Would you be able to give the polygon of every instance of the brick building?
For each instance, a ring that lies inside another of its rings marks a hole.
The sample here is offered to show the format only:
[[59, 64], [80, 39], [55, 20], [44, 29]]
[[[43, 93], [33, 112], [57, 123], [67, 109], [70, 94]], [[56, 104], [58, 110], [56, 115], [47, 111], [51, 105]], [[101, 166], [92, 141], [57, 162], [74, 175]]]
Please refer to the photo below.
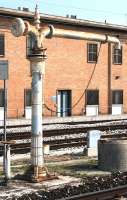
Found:
[[[87, 115], [106, 114], [110, 113], [114, 114], [127, 113], [127, 35], [127, 27], [118, 25], [114, 25], [106, 23], [99, 23], [92, 21], [81, 20], [68, 17], [61, 17], [41, 14], [41, 20], [42, 24], [52, 24], [56, 27], [69, 30], [75, 30], [87, 32], [97, 33], [119, 37], [122, 46], [121, 50], [115, 48], [114, 44], [108, 43], [102, 43], [94, 41], [79, 40], [73, 39], [59, 38], [45, 39], [45, 46], [47, 49], [47, 57], [43, 87], [43, 115], [48, 116], [55, 115], [60, 116], [81, 115], [85, 114]], [[8, 117], [30, 117], [31, 105], [31, 83], [30, 64], [27, 59], [32, 43], [29, 43], [29, 38], [24, 37], [24, 36], [17, 38], [12, 35], [10, 30], [12, 21], [15, 17], [20, 17], [29, 21], [32, 23], [34, 13], [27, 11], [0, 8], [0, 61], [7, 60], [9, 64], [9, 80], [7, 81], [8, 101]], [[4, 102], [3, 95], [3, 81], [0, 81], [0, 116], [2, 116]]]

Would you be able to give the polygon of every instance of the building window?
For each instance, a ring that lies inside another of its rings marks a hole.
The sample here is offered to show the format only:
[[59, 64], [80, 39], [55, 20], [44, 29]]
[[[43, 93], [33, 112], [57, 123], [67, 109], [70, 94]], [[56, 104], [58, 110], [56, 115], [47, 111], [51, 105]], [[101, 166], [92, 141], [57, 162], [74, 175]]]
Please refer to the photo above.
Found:
[[86, 104], [89, 105], [99, 105], [99, 91], [97, 90], [87, 90], [86, 95]]
[[0, 89], [0, 107], [4, 107], [4, 89]]
[[0, 56], [4, 56], [5, 52], [5, 43], [4, 45], [5, 42], [4, 35], [0, 35]]
[[97, 62], [97, 52], [98, 48], [97, 44], [88, 44], [87, 47], [87, 61], [90, 62]]
[[32, 96], [31, 89], [26, 89], [25, 92], [25, 107], [30, 107], [32, 104]]
[[123, 104], [123, 91], [121, 90], [116, 90], [112, 91], [112, 104]]
[[113, 50], [113, 64], [121, 65], [122, 63], [122, 48], [120, 49], [116, 49], [114, 45]]

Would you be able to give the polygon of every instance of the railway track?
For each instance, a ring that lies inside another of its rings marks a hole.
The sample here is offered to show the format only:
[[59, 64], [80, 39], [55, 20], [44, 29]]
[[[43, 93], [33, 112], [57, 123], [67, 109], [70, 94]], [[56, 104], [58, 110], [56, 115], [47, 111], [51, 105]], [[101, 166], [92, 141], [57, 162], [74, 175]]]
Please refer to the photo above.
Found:
[[[54, 150], [62, 148], [71, 147], [76, 147], [83, 146], [87, 145], [87, 138], [86, 133], [91, 130], [95, 130], [106, 131], [110, 132], [110, 130], [118, 130], [116, 129], [122, 130], [127, 129], [127, 125], [126, 120], [117, 120], [113, 121], [107, 120], [109, 122], [102, 122], [106, 120], [100, 120], [101, 123], [91, 124], [83, 124], [83, 122], [79, 123], [80, 122], [76, 122], [76, 125], [73, 124], [65, 126], [56, 125], [50, 128], [51, 124], [45, 125], [43, 132], [44, 141], [44, 144], [49, 144], [51, 150]], [[16, 152], [21, 152], [25, 150], [26, 152], [30, 151], [31, 125], [29, 124], [21, 125], [7, 126], [7, 140], [15, 140], [16, 144], [15, 144], [11, 146], [11, 150], [14, 154]], [[113, 134], [115, 135], [108, 134], [102, 135], [102, 138], [116, 138], [121, 137], [125, 138], [127, 137], [127, 133], [123, 133], [125, 134]], [[2, 132], [4, 127], [0, 127], [0, 132], [1, 132], [0, 136], [0, 140], [3, 140], [4, 136]], [[4, 147], [0, 147], [0, 152], [2, 152]]]
[[[98, 124], [94, 125], [84, 126], [79, 124], [75, 126], [55, 127], [56, 128], [49, 127], [48, 129], [44, 127], [43, 132], [43, 136], [45, 137], [58, 136], [72, 134], [77, 134], [83, 132], [87, 132], [91, 130], [96, 130], [105, 131], [116, 130], [120, 129], [121, 130], [127, 129], [127, 123], [117, 124], [109, 124], [101, 123], [103, 124]], [[7, 138], [10, 139], [23, 139], [30, 138], [30, 132], [32, 131], [28, 130], [22, 131], [22, 128], [27, 128], [31, 126], [29, 125], [17, 125], [13, 126], [7, 126]], [[1, 141], [3, 135], [1, 131], [0, 138]], [[13, 129], [20, 129], [20, 131], [17, 131]], [[3, 127], [0, 127], [0, 129], [3, 129]]]
[[[78, 147], [83, 145], [83, 146], [87, 145], [87, 142], [85, 141], [79, 141], [73, 142], [72, 143], [73, 139], [72, 140], [70, 139], [68, 143], [67, 143], [66, 139], [65, 142], [59, 140], [59, 143], [54, 142], [56, 141], [51, 142], [47, 142], [45, 143], [44, 141], [44, 144], [49, 144], [50, 146], [50, 150], [55, 150], [63, 148], [65, 148]], [[19, 144], [15, 144], [11, 146], [11, 152], [14, 153], [29, 152], [31, 147], [31, 143], [17, 143]], [[0, 150], [3, 151], [3, 150], [4, 149]]]
[[127, 198], [127, 185], [123, 186], [120, 186], [115, 188], [104, 190], [99, 191], [95, 192], [88, 193], [84, 194], [76, 195], [74, 196], [61, 199], [58, 200], [123, 200], [127, 199], [126, 196]]
[[[93, 191], [89, 192], [85, 191], [82, 193], [84, 187], [83, 185], [81, 186], [80, 184], [80, 188], [78, 188], [75, 186], [71, 186], [67, 185], [62, 188], [57, 188], [52, 190], [46, 191], [41, 190], [32, 193], [24, 194], [22, 197], [18, 198], [22, 200], [27, 199], [34, 199], [38, 200], [42, 199], [49, 200], [126, 200], [127, 194], [127, 185], [114, 187], [115, 188], [106, 189], [97, 191]], [[17, 200], [19, 199], [17, 198], [16, 198]]]

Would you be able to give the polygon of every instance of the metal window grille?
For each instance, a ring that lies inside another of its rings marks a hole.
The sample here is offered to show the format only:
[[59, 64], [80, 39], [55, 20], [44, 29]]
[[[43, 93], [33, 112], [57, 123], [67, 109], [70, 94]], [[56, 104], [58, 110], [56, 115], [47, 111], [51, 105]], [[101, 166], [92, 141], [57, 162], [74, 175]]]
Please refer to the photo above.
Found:
[[97, 90], [87, 90], [86, 95], [86, 101], [87, 105], [99, 105], [99, 91]]
[[123, 92], [124, 91], [120, 90], [115, 91], [117, 90], [113, 91], [112, 92], [112, 104], [123, 104]]
[[96, 44], [88, 44], [87, 47], [87, 61], [90, 62], [97, 62], [97, 55], [98, 45]]

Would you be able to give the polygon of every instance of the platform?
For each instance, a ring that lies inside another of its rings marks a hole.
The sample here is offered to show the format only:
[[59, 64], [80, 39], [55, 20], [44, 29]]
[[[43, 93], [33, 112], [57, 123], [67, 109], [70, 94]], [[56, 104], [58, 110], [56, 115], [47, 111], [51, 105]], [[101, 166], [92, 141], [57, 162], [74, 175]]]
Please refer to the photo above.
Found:
[[[120, 115], [105, 115], [91, 116], [82, 115], [84, 116], [78, 116], [62, 117], [43, 117], [43, 124], [50, 123], [48, 124], [52, 123], [56, 123], [73, 122], [79, 122], [77, 121], [81, 122], [85, 121], [87, 122], [92, 121], [96, 121], [105, 120], [103, 121], [110, 120], [122, 120], [127, 119], [127, 114], [124, 114]], [[17, 119], [7, 119], [7, 125], [29, 124], [31, 124], [31, 120], [29, 120], [24, 118], [21, 118]], [[3, 125], [3, 120], [0, 120], [0, 125]]]

